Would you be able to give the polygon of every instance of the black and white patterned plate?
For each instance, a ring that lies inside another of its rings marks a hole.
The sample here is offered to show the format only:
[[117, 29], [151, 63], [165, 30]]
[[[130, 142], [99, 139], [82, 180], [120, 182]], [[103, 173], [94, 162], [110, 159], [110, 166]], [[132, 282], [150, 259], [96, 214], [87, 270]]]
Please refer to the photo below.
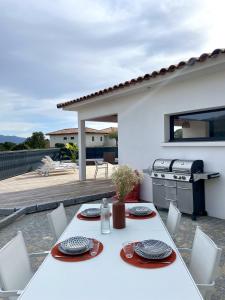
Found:
[[87, 217], [91, 217], [89, 218], [94, 217], [99, 217], [100, 215], [100, 209], [98, 208], [90, 208], [83, 210], [81, 213], [82, 216]]
[[162, 259], [166, 258], [171, 255], [172, 251], [172, 249], [170, 246], [163, 242], [158, 240], [145, 240], [140, 242], [139, 242], [135, 245], [134, 249], [135, 253], [142, 257], [149, 259]]
[[150, 215], [152, 212], [152, 210], [145, 206], [135, 206], [131, 208], [130, 207], [129, 212], [130, 214], [138, 216], [143, 216]]
[[93, 244], [92, 240], [82, 236], [74, 236], [76, 237], [72, 237], [60, 243], [58, 247], [59, 251], [65, 254], [72, 255], [77, 255], [82, 254], [88, 251], [92, 248]]

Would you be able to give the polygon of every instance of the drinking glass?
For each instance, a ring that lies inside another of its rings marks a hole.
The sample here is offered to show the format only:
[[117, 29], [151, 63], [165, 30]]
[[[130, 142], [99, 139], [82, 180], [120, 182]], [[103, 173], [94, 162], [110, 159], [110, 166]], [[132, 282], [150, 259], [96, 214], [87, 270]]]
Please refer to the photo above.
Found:
[[93, 246], [90, 251], [90, 255], [92, 256], [96, 256], [98, 252], [99, 248], [100, 242], [96, 240], [93, 240]]
[[130, 215], [128, 207], [125, 211], [125, 216], [128, 217]]
[[128, 242], [124, 242], [123, 245], [123, 250], [125, 254], [126, 257], [128, 258], [132, 258], [134, 253], [134, 247], [133, 242], [129, 241]]

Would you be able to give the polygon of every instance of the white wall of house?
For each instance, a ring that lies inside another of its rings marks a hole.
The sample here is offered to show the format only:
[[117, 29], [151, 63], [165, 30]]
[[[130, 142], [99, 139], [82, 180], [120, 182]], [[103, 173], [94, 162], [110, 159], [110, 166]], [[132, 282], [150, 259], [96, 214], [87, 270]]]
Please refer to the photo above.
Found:
[[104, 146], [109, 147], [116, 147], [116, 140], [114, 139], [110, 139], [108, 135], [105, 135], [104, 138]]
[[70, 142], [75, 143], [79, 144], [78, 143], [78, 135], [76, 134], [77, 135], [73, 134], [75, 135], [51, 135], [50, 138], [50, 147], [55, 147], [55, 146], [56, 143], [60, 143], [65, 145], [65, 144]]
[[[50, 138], [50, 147], [55, 147], [56, 142], [57, 143], [61, 143], [65, 145], [65, 144], [70, 142], [79, 144], [78, 143], [78, 134], [73, 134], [69, 135], [51, 135]], [[95, 134], [97, 133], [92, 134], [86, 133], [86, 147], [100, 147], [107, 146], [109, 145], [105, 145], [105, 138], [103, 134]]]
[[86, 147], [103, 147], [104, 145], [104, 135], [102, 134], [86, 134]]
[[[184, 80], [174, 81], [162, 84], [157, 87], [151, 87], [151, 80], [149, 83], [150, 88], [146, 88], [146, 90], [129, 96], [114, 96], [113, 100], [96, 101], [85, 106], [80, 107], [78, 111], [79, 119], [88, 119], [99, 116], [114, 114], [118, 114], [119, 154], [119, 164], [128, 164], [140, 170], [152, 165], [153, 161], [157, 158], [200, 159], [204, 160], [205, 166], [205, 171], [217, 171], [221, 173], [221, 178], [207, 181], [205, 185], [206, 201], [206, 208], [210, 216], [212, 216], [225, 219], [225, 142], [198, 142], [168, 143], [169, 123], [168, 115], [176, 113], [184, 113], [202, 109], [209, 109], [225, 107], [225, 69], [215, 72], [208, 73], [202, 72], [199, 75], [193, 74]], [[152, 188], [151, 179], [146, 175], [142, 187], [142, 198], [149, 201], [152, 201]]]

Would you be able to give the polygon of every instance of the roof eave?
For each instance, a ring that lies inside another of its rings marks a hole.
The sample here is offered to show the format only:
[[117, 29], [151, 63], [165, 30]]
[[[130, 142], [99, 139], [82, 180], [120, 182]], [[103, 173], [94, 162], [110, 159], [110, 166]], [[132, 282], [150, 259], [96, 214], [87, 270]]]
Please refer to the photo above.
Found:
[[70, 104], [69, 103], [64, 105], [59, 104], [57, 107], [67, 111], [79, 111], [79, 107], [80, 108], [94, 102], [98, 101], [109, 100], [119, 96], [123, 96], [131, 94], [135, 91], [137, 93], [148, 88], [148, 89], [164, 82], [166, 84], [176, 80], [184, 79], [189, 76], [195, 73], [201, 73], [204, 69], [204, 75], [207, 71], [225, 69], [225, 55], [221, 55], [216, 58], [209, 58], [208, 61], [203, 63], [199, 62], [194, 65], [188, 65], [183, 68], [177, 70], [173, 72], [158, 76], [156, 78], [152, 78], [139, 83], [139, 81], [131, 86], [121, 88], [110, 92], [104, 95], [97, 95], [94, 97], [80, 101], [75, 102]]

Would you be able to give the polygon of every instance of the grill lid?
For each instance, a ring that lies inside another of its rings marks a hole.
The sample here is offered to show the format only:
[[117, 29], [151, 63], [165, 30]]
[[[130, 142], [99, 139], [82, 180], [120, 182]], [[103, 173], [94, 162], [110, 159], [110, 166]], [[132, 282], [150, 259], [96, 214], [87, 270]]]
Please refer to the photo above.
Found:
[[203, 172], [203, 161], [201, 160], [177, 160], [173, 163], [172, 170], [173, 172], [178, 173], [192, 174], [193, 173], [199, 173]]
[[171, 159], [156, 159], [153, 164], [152, 170], [153, 169], [155, 171], [159, 171], [170, 172], [172, 168], [172, 163], [175, 161]]

